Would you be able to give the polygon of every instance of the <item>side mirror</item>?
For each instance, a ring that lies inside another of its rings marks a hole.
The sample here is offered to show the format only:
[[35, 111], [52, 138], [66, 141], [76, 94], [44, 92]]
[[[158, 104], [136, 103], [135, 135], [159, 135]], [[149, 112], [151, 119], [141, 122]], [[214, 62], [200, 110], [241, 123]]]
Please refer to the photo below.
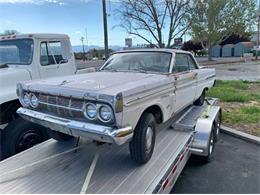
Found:
[[59, 68], [62, 62], [63, 63], [68, 63], [68, 59], [63, 59], [59, 61], [57, 69], [58, 68]]
[[59, 65], [62, 63], [68, 63], [68, 59], [63, 59], [59, 61]]

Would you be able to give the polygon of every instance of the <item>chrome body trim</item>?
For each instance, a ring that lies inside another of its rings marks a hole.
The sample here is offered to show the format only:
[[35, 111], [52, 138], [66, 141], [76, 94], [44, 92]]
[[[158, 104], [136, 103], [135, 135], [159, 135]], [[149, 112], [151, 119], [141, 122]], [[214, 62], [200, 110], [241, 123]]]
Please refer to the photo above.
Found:
[[52, 130], [57, 131], [76, 137], [83, 137], [97, 141], [109, 143], [114, 143], [118, 145], [121, 145], [131, 140], [133, 136], [133, 130], [131, 126], [127, 126], [119, 129], [111, 127], [93, 124], [91, 123], [77, 121], [58, 117], [31, 110], [26, 108], [20, 108], [16, 111], [21, 117], [32, 122], [36, 123], [51, 129]]

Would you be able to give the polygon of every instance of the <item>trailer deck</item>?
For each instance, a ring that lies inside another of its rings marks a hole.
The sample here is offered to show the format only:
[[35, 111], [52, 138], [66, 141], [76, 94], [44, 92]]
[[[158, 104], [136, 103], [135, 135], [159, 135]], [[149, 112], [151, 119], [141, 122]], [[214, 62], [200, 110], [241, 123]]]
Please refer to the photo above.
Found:
[[[0, 179], [0, 193], [80, 193], [86, 174], [94, 156], [97, 146], [93, 143], [74, 151], [69, 152], [48, 160], [40, 161], [52, 155], [58, 154], [73, 148], [76, 140], [65, 143], [59, 143], [51, 139], [18, 155], [5, 160], [0, 165], [0, 172], [5, 174]], [[89, 186], [87, 193], [152, 193], [157, 185], [173, 162], [172, 159], [176, 159], [179, 154], [191, 137], [192, 132], [187, 132], [177, 131], [167, 128], [159, 131], [157, 135], [156, 147], [152, 159], [146, 165], [141, 166], [132, 161], [128, 153], [128, 145], [122, 147], [105, 145], [100, 146], [100, 156], [94, 173]], [[37, 161], [41, 162], [21, 169], [18, 168]]]
[[[102, 145], [83, 141], [76, 148], [77, 139], [65, 142], [58, 142], [52, 139], [45, 142], [3, 161], [0, 164], [0, 193], [78, 193], [82, 192], [87, 193], [115, 193], [119, 194], [124, 193], [166, 193], [170, 192], [179, 175], [184, 167], [191, 153], [195, 153], [199, 155], [205, 155], [205, 148], [207, 152], [209, 135], [212, 130], [212, 125], [219, 112], [219, 107], [213, 106], [216, 102], [214, 99], [212, 102], [201, 106], [192, 106], [186, 110], [177, 117], [157, 127], [156, 141], [153, 155], [149, 162], [144, 165], [140, 165], [131, 160], [127, 144], [119, 147], [115, 145], [110, 145], [106, 144]], [[186, 127], [182, 122], [188, 119], [191, 121], [198, 120], [197, 124], [192, 129], [190, 124]], [[91, 176], [93, 161], [96, 166], [93, 170], [93, 175], [89, 178], [89, 172]], [[99, 153], [99, 159], [95, 162], [95, 158]], [[204, 127], [200, 127], [203, 123]]]

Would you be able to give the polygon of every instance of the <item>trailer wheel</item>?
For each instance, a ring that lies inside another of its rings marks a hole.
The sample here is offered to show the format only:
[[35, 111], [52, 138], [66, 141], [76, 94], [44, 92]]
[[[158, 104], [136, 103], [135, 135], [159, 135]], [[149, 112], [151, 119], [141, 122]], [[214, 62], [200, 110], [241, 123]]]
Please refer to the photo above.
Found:
[[67, 141], [75, 137], [59, 132], [50, 130], [48, 130], [48, 133], [49, 137], [54, 139], [58, 141]]
[[212, 161], [213, 159], [213, 155], [215, 144], [214, 133], [213, 133], [215, 129], [214, 130], [215, 126], [214, 124], [213, 127], [213, 128], [210, 135], [208, 146], [208, 155], [204, 157], [202, 157], [204, 163], [208, 163]]
[[204, 104], [205, 98], [205, 91], [204, 89], [201, 95], [194, 103], [194, 105], [196, 105], [200, 106]]
[[214, 122], [215, 123], [214, 138], [215, 143], [219, 140], [219, 136], [221, 124], [221, 112], [219, 112]]
[[5, 158], [9, 157], [15, 154], [25, 150], [31, 147], [48, 139], [48, 136], [46, 132], [46, 128], [43, 127], [34, 123], [29, 122], [22, 119], [23, 118], [18, 118], [7, 125], [7, 127], [3, 130], [2, 135], [2, 157]]
[[134, 135], [132, 140], [129, 144], [130, 154], [132, 159], [138, 163], [140, 164], [144, 164], [149, 161], [152, 155], [154, 149], [156, 133], [156, 123], [153, 114], [149, 113], [144, 113], [141, 118], [134, 132]]

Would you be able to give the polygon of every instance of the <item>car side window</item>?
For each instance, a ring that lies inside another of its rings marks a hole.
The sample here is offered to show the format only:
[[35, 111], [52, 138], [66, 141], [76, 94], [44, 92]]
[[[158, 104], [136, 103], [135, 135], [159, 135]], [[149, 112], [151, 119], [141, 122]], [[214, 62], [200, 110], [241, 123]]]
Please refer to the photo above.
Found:
[[175, 56], [175, 64], [173, 72], [182, 72], [189, 71], [189, 65], [188, 56], [184, 54], [180, 54], [176, 53]]
[[42, 66], [55, 65], [55, 64], [64, 63], [66, 62], [63, 56], [62, 48], [61, 46], [61, 42], [59, 41], [54, 41], [50, 42], [41, 42], [40, 49], [41, 47], [40, 56], [40, 62]]
[[194, 60], [191, 56], [192, 55], [187, 55], [190, 69], [191, 70], [197, 69], [197, 66]]

